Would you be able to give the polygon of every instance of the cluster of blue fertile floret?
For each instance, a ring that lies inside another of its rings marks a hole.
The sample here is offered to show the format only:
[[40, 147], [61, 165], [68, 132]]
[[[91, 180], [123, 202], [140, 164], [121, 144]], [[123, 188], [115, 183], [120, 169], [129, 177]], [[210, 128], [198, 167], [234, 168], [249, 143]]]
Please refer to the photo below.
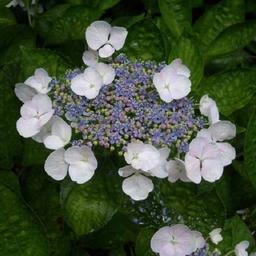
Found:
[[70, 88], [70, 80], [82, 71], [78, 70], [71, 70], [67, 72], [64, 78], [58, 81], [52, 80], [52, 90], [53, 104], [56, 114], [64, 117], [71, 122], [71, 126], [75, 129], [76, 133], [82, 133], [81, 140], [73, 141], [73, 144], [99, 145], [110, 150], [117, 150], [121, 153], [125, 150], [125, 146], [133, 139], [138, 139], [146, 143], [150, 143], [157, 147], [172, 146], [176, 147], [178, 153], [183, 153], [187, 152], [189, 142], [194, 134], [204, 126], [204, 122], [202, 118], [195, 115], [193, 101], [187, 97], [167, 103], [161, 100], [153, 84], [152, 80], [155, 73], [160, 71], [165, 65], [164, 63], [159, 64], [151, 61], [130, 61], [123, 55], [119, 55], [112, 64], [116, 74], [115, 80], [111, 84], [102, 87], [98, 96], [94, 100], [89, 100], [85, 97], [74, 94]]

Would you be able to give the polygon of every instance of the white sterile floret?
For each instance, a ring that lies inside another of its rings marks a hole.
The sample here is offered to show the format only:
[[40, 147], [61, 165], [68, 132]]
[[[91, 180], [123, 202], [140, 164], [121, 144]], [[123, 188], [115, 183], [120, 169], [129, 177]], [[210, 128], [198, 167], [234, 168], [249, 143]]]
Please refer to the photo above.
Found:
[[203, 247], [204, 240], [200, 232], [196, 232], [191, 230], [186, 226], [182, 224], [178, 224], [168, 227], [168, 226], [160, 228], [153, 236], [150, 243], [152, 249], [155, 253], [159, 253], [160, 256], [185, 256], [191, 254], [199, 248]]
[[159, 163], [157, 166], [149, 171], [151, 175], [156, 177], [159, 178], [166, 178], [168, 176], [167, 161], [168, 158], [170, 153], [170, 149], [166, 147], [164, 148], [159, 149], [160, 156]]
[[14, 90], [16, 95], [18, 99], [24, 103], [27, 101], [31, 100], [37, 93], [37, 91], [33, 88], [23, 83], [17, 83]]
[[21, 114], [21, 118], [17, 121], [16, 126], [18, 131], [20, 135], [26, 138], [31, 137], [35, 135], [40, 132], [40, 130], [51, 118], [54, 112], [52, 105], [51, 99], [46, 95], [41, 94], [37, 94], [31, 99], [33, 100], [26, 101], [21, 108], [20, 112]]
[[219, 111], [216, 102], [211, 98], [207, 96], [209, 95], [205, 95], [201, 97], [200, 102], [200, 110], [201, 114], [207, 117], [208, 117], [209, 123], [212, 124], [213, 124], [219, 121]]
[[90, 67], [89, 67], [85, 69], [83, 73], [79, 74], [72, 79], [71, 82], [71, 88], [74, 93], [81, 96], [84, 96], [89, 99], [93, 99], [96, 98], [103, 84], [103, 80], [101, 76], [94, 68]]
[[35, 89], [38, 93], [43, 94], [47, 94], [50, 90], [49, 84], [52, 79], [48, 74], [43, 68], [39, 68], [35, 70], [34, 75], [28, 78], [24, 83], [29, 86]]
[[85, 36], [89, 47], [93, 50], [97, 51], [99, 52], [99, 56], [103, 58], [110, 57], [116, 50], [120, 50], [123, 46], [128, 33], [126, 29], [127, 28], [119, 27], [111, 27], [111, 25], [104, 21], [94, 21], [86, 30]]
[[146, 173], [144, 173], [141, 171], [135, 170], [132, 166], [128, 165], [124, 167], [123, 167], [118, 170], [118, 172], [120, 176], [125, 178], [123, 182], [122, 183], [122, 188], [125, 194], [126, 194], [132, 198], [132, 199], [137, 201], [141, 200], [145, 200], [150, 192], [153, 191], [154, 186], [152, 181], [147, 177], [145, 177]]
[[177, 159], [168, 161], [167, 165], [168, 177], [168, 182], [169, 180], [172, 184], [173, 183], [177, 181], [180, 180], [184, 182], [190, 182], [190, 181], [186, 174], [185, 162], [181, 160], [176, 158]]
[[57, 116], [54, 116], [51, 124], [50, 131], [49, 133], [44, 136], [43, 141], [44, 144], [46, 148], [54, 150], [61, 148], [68, 144], [70, 141], [72, 133], [72, 130], [70, 126], [61, 118]]
[[78, 146], [74, 146], [67, 149], [66, 151], [62, 148], [55, 151], [50, 154], [46, 160], [44, 168], [47, 173], [51, 177], [56, 180], [63, 180], [66, 176], [69, 172], [70, 179], [79, 184], [82, 184], [86, 182], [91, 179], [94, 174], [97, 167], [97, 161], [92, 151], [89, 147], [85, 146], [80, 147]]
[[188, 68], [184, 65], [182, 63], [180, 59], [175, 59], [172, 63], [164, 67], [159, 73], [155, 73], [153, 80], [154, 85], [156, 88], [158, 92], [161, 99], [166, 102], [170, 102], [175, 99], [180, 99], [186, 96], [190, 93], [191, 89], [190, 72]]
[[82, 58], [82, 59], [85, 65], [86, 64], [88, 66], [95, 66], [97, 64], [98, 60], [98, 56], [97, 51], [94, 51], [90, 49], [85, 51], [84, 52]]
[[218, 148], [214, 145], [210, 143], [207, 139], [200, 137], [192, 140], [189, 146], [189, 150], [185, 156], [185, 164], [187, 176], [192, 182], [196, 183], [200, 183], [202, 178], [209, 182], [213, 182], [221, 178], [224, 168], [223, 163], [220, 157]]
[[235, 246], [235, 255], [238, 256], [248, 256], [247, 248], [249, 247], [249, 242], [245, 240], [246, 241], [242, 241]]
[[209, 233], [210, 238], [213, 243], [217, 245], [217, 244], [223, 240], [223, 238], [221, 234], [222, 230], [221, 228], [217, 228], [213, 230]]
[[113, 66], [103, 63], [97, 63], [95, 66], [95, 68], [102, 78], [103, 82], [104, 85], [108, 85], [112, 83], [115, 77], [115, 72], [114, 68], [111, 67]]
[[124, 155], [126, 162], [131, 165], [131, 166], [137, 170], [142, 169], [140, 170], [147, 171], [151, 170], [154, 168], [159, 165], [160, 159], [160, 153], [155, 147], [150, 144], [145, 144], [140, 141], [130, 143], [127, 145], [127, 149]]
[[230, 144], [225, 142], [221, 142], [224, 140], [228, 140], [234, 138], [236, 133], [236, 127], [231, 122], [227, 121], [220, 121], [212, 125], [207, 129], [202, 129], [202, 130], [198, 132], [197, 137], [200, 138], [198, 137], [204, 138], [209, 141], [209, 143], [216, 146], [219, 152], [219, 154], [224, 166], [226, 166], [232, 163], [236, 156], [236, 152], [234, 147]]

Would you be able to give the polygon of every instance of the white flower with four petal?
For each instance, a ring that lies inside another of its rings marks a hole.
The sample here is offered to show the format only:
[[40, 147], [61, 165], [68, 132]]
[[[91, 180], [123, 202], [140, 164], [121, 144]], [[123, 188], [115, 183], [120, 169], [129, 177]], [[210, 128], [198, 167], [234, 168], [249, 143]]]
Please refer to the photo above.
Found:
[[158, 92], [161, 99], [166, 102], [170, 102], [175, 99], [180, 99], [188, 95], [191, 90], [191, 82], [189, 78], [190, 76], [190, 70], [184, 65], [182, 63], [180, 59], [175, 59], [172, 63], [164, 67], [159, 73], [155, 73], [153, 80], [154, 85], [156, 88]]
[[98, 51], [100, 57], [105, 58], [110, 57], [116, 50], [120, 50], [123, 46], [128, 33], [126, 29], [126, 28], [114, 26], [115, 27], [111, 27], [111, 25], [104, 21], [95, 21], [86, 29], [85, 36], [89, 47], [93, 50]]
[[44, 168], [47, 174], [54, 179], [59, 181], [64, 179], [68, 173], [71, 179], [78, 184], [82, 184], [90, 180], [94, 174], [97, 167], [97, 161], [92, 151], [89, 147], [85, 146], [72, 146], [66, 150], [62, 148], [55, 151], [50, 154], [46, 160]]
[[21, 114], [21, 118], [17, 121], [16, 126], [17, 130], [21, 136], [25, 137], [26, 138], [31, 137], [35, 135], [40, 132], [40, 129], [50, 120], [53, 115], [54, 111], [52, 107], [52, 103], [50, 98], [47, 95], [43, 94], [37, 94], [30, 100], [25, 102], [21, 108], [20, 112]]
[[198, 249], [203, 247], [205, 243], [201, 233], [191, 230], [186, 226], [182, 224], [176, 224], [176, 225], [164, 227], [160, 228], [153, 236], [150, 243], [152, 249], [155, 253], [159, 253], [160, 256], [183, 256], [191, 254]]
[[192, 140], [189, 146], [189, 150], [185, 157], [185, 164], [187, 176], [192, 182], [197, 183], [201, 182], [202, 178], [209, 182], [213, 182], [217, 180], [222, 176], [223, 172], [223, 164], [219, 154], [218, 148], [214, 145], [209, 143], [207, 139], [200, 137]]
[[160, 153], [153, 145], [149, 144], [145, 144], [140, 141], [137, 141], [130, 143], [127, 145], [127, 149], [124, 155], [126, 162], [131, 165], [134, 169], [138, 170], [147, 171], [151, 170], [158, 166], [160, 162]]

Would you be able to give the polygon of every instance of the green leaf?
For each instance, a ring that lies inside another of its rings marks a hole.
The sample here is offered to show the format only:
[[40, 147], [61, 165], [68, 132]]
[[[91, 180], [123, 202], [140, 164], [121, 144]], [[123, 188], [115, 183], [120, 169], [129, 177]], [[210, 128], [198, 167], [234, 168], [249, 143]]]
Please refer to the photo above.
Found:
[[33, 166], [44, 165], [44, 163], [46, 159], [51, 152], [50, 150], [46, 149], [44, 145], [34, 141], [35, 140], [29, 139], [25, 139], [24, 141], [24, 145], [21, 163], [22, 165], [23, 166], [28, 167]]
[[134, 241], [136, 237], [138, 227], [129, 220], [124, 214], [117, 212], [109, 222], [101, 229], [88, 235], [83, 239], [83, 243], [89, 248], [102, 249], [112, 249], [122, 244], [130, 243]]
[[136, 243], [135, 246], [135, 251], [137, 256], [154, 256], [155, 254], [151, 249], [150, 245], [150, 241], [153, 235], [153, 234], [157, 231], [151, 228], [145, 228], [143, 229], [142, 229], [137, 237]]
[[202, 81], [201, 86], [198, 91], [199, 95], [208, 94], [216, 101], [219, 108], [220, 112], [226, 116], [230, 115], [230, 114], [239, 109], [243, 108], [251, 99], [253, 95], [253, 86], [255, 86], [256, 80], [256, 72], [253, 70], [245, 70], [239, 69], [241, 70], [235, 70], [213, 75]]
[[33, 74], [36, 68], [43, 68], [48, 72], [50, 76], [57, 76], [57, 75], [65, 73], [66, 69], [70, 68], [68, 63], [67, 65], [67, 61], [60, 56], [55, 53], [55, 52], [45, 49], [22, 47], [21, 48], [21, 55], [22, 53], [21, 64], [20, 81], [22, 81]]
[[159, 0], [159, 6], [161, 14], [172, 35], [176, 38], [177, 38], [182, 34], [184, 30], [189, 30], [191, 27], [191, 18], [192, 12], [190, 4], [190, 1], [182, 0]]
[[64, 204], [65, 215], [67, 222], [77, 235], [79, 236], [87, 234], [97, 230], [101, 228], [109, 222], [117, 210], [116, 204], [113, 201], [112, 194], [108, 190], [106, 183], [106, 179], [102, 174], [97, 177], [94, 176], [92, 180], [82, 185], [75, 185], [70, 189], [65, 201]]
[[250, 247], [252, 247], [255, 245], [255, 241], [252, 235], [251, 236], [251, 232], [247, 226], [238, 216], [234, 216], [233, 218], [229, 219], [226, 221], [222, 232], [223, 240], [217, 247], [220, 251], [224, 254], [232, 250], [234, 250], [235, 246], [240, 242], [246, 240], [250, 242]]
[[251, 116], [247, 127], [245, 140], [244, 149], [244, 155], [245, 161], [246, 171], [253, 186], [256, 190], [256, 135], [255, 137], [256, 131], [256, 114], [255, 109]]
[[6, 7], [6, 5], [11, 1], [7, 0], [0, 0], [0, 6], [2, 7]]
[[180, 58], [184, 64], [188, 66], [191, 71], [192, 89], [192, 90], [195, 89], [201, 80], [203, 76], [204, 66], [203, 59], [195, 42], [191, 39], [183, 37], [180, 37], [172, 46], [172, 48], [169, 57], [169, 63], [175, 59], [176, 58]]
[[[46, 231], [46, 235], [49, 241], [49, 248], [51, 256], [69, 256], [71, 249], [71, 244], [69, 234], [69, 230], [64, 222], [63, 215], [63, 211], [60, 204], [59, 197], [59, 184], [49, 177], [42, 168], [42, 170], [35, 168], [31, 171], [24, 172], [23, 183], [23, 193], [24, 197], [29, 204], [40, 218], [44, 224]], [[33, 151], [35, 152], [40, 153], [37, 151]]]
[[196, 188], [193, 184], [188, 184], [182, 183], [170, 184], [169, 182], [165, 182], [161, 184], [161, 190], [162, 196], [169, 213], [171, 219], [173, 223], [183, 223], [191, 228], [199, 231], [206, 235], [213, 229], [217, 227], [221, 227], [224, 223], [225, 218], [226, 214], [223, 204], [220, 200], [215, 191], [210, 191], [203, 194], [202, 193], [198, 194]]
[[16, 122], [19, 117], [19, 109], [20, 105], [14, 93], [12, 82], [13, 80], [8, 81], [8, 77], [9, 78], [13, 79], [15, 76], [12, 69], [7, 69], [3, 68], [0, 72], [0, 123], [0, 168], [9, 169], [13, 167], [15, 163], [18, 159], [20, 155], [22, 150], [22, 146], [20, 138], [16, 130]]
[[2, 255], [19, 256], [49, 256], [48, 247], [47, 241], [41, 226], [37, 218], [33, 215], [20, 196], [10, 187], [3, 183], [1, 178], [0, 183], [0, 203], [1, 207], [0, 216], [0, 250]]
[[103, 11], [108, 9], [116, 5], [121, 0], [103, 0], [105, 1], [99, 0], [66, 0], [66, 2], [71, 4], [74, 5], [84, 5], [88, 7], [98, 9]]
[[256, 22], [244, 22], [246, 23], [236, 24], [228, 28], [221, 33], [211, 44], [208, 49], [207, 54], [208, 58], [211, 58], [215, 56], [226, 54], [244, 47], [249, 44], [252, 39], [256, 36]]
[[197, 38], [200, 50], [205, 51], [208, 47], [221, 32], [226, 28], [232, 25], [244, 21], [244, 0], [223, 0], [211, 8], [207, 9], [205, 13], [197, 20], [194, 26], [194, 31]]
[[145, 15], [143, 12], [142, 14], [135, 16], [128, 16], [120, 17], [114, 20], [111, 24], [116, 26], [120, 26], [128, 28], [137, 23], [143, 20]]
[[11, 25], [16, 23], [16, 21], [15, 17], [11, 11], [5, 7], [4, 8], [0, 8], [0, 26], [2, 26]]
[[125, 45], [121, 52], [127, 53], [127, 56], [133, 59], [154, 60], [159, 61], [163, 61], [165, 57], [165, 52], [163, 40], [160, 32], [153, 22], [149, 20], [145, 20], [137, 23], [128, 29], [128, 35], [126, 40]]
[[84, 39], [85, 37], [84, 33], [86, 28], [90, 25], [90, 23], [100, 18], [102, 14], [102, 10], [90, 8], [86, 6], [80, 5], [71, 6], [67, 4], [62, 5], [58, 5], [41, 15], [37, 23], [37, 29], [40, 35], [50, 44], [59, 44], [64, 42], [68, 40], [75, 40]]

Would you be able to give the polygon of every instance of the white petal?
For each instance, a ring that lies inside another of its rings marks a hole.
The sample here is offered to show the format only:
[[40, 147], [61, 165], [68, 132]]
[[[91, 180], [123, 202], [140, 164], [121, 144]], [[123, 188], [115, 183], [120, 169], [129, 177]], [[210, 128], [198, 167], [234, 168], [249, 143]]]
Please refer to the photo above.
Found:
[[170, 63], [170, 65], [171, 67], [175, 69], [175, 70], [178, 75], [182, 75], [188, 78], [190, 77], [190, 71], [188, 67], [183, 64], [182, 63], [181, 59], [176, 59], [174, 60]]
[[199, 137], [194, 139], [190, 142], [189, 147], [189, 153], [193, 156], [197, 157], [201, 159], [205, 148], [209, 143], [210, 142], [206, 139], [201, 137]]
[[32, 139], [39, 143], [43, 143], [44, 140], [46, 136], [49, 136], [51, 132], [52, 119], [41, 128], [39, 133], [37, 133], [34, 137], [33, 135]]
[[88, 66], [95, 66], [97, 64], [98, 60], [98, 55], [96, 51], [90, 50], [88, 50], [84, 52], [83, 55], [82, 59], [85, 65], [86, 64]]
[[49, 149], [56, 150], [61, 148], [65, 146], [64, 141], [63, 143], [63, 139], [62, 141], [61, 138], [55, 135], [50, 135], [45, 137], [43, 142], [44, 142], [45, 147]]
[[38, 115], [42, 115], [52, 111], [52, 102], [50, 98], [47, 95], [43, 94], [37, 94], [32, 98], [32, 102], [31, 100], [33, 106], [38, 113]]
[[210, 107], [209, 110], [208, 115], [208, 119], [210, 124], [213, 124], [219, 121], [219, 111], [216, 105], [214, 105]]
[[205, 95], [201, 97], [200, 102], [200, 111], [202, 115], [207, 116], [209, 115], [209, 109], [214, 106], [216, 106], [216, 102], [207, 95]]
[[53, 118], [52, 131], [51, 129], [52, 135], [58, 136], [63, 142], [65, 146], [70, 141], [72, 133], [72, 129], [71, 128], [62, 118], [56, 116]]
[[72, 180], [79, 184], [82, 184], [90, 180], [93, 176], [95, 172], [95, 170], [94, 166], [87, 162], [81, 162], [83, 161], [72, 164], [71, 164], [68, 171], [71, 179]]
[[221, 141], [233, 139], [236, 135], [236, 126], [232, 123], [229, 121], [219, 121], [219, 122], [212, 124], [209, 128], [209, 129], [211, 133], [213, 138], [217, 141]]
[[26, 101], [22, 106], [20, 110], [21, 117], [22, 116], [24, 119], [28, 119], [36, 117], [38, 114], [37, 110], [33, 104], [32, 101]]
[[183, 76], [176, 76], [173, 80], [169, 86], [171, 94], [174, 99], [179, 99], [183, 98], [189, 94], [191, 90], [191, 82], [187, 77]]
[[206, 242], [205, 241], [205, 240], [200, 232], [196, 231], [192, 231], [192, 236], [193, 234], [195, 249], [194, 247], [193, 252], [204, 247]]
[[222, 229], [221, 228], [217, 228], [213, 230], [209, 233], [210, 238], [213, 243], [217, 245], [217, 244], [223, 240], [223, 238], [221, 234]]
[[111, 30], [111, 27], [107, 22], [103, 21], [95, 21], [86, 29], [86, 33], [85, 34], [87, 43], [91, 49], [96, 50], [97, 50], [105, 44], [108, 40], [109, 35]]
[[202, 129], [197, 133], [196, 137], [198, 138], [202, 137], [200, 138], [204, 138], [208, 140], [209, 142], [213, 142], [211, 135], [211, 133], [209, 129]]
[[49, 84], [52, 79], [44, 69], [40, 68], [35, 70], [34, 76], [29, 77], [24, 83], [29, 86], [35, 89], [38, 93], [45, 94], [49, 92], [50, 91]]
[[87, 67], [82, 75], [81, 73], [71, 80], [71, 87], [72, 91], [78, 95], [82, 96], [86, 96], [88, 99], [92, 99], [96, 97], [98, 94], [103, 83], [102, 79], [100, 75], [94, 68], [90, 67]]
[[216, 159], [207, 159], [202, 162], [202, 167], [201, 174], [202, 176], [206, 181], [213, 182], [221, 178], [221, 177], [223, 173], [223, 165], [221, 161], [222, 160]]
[[18, 121], [17, 120], [16, 127], [18, 132], [22, 137], [27, 138], [31, 137], [40, 132], [40, 127], [38, 119], [34, 118], [29, 119], [25, 119], [21, 117]]
[[19, 83], [15, 85], [15, 93], [19, 100], [23, 102], [24, 104], [27, 101], [31, 100], [33, 97], [33, 96], [37, 94], [36, 90], [22, 83]]
[[106, 58], [111, 56], [115, 51], [115, 49], [109, 44], [104, 45], [102, 48], [99, 49], [99, 56], [102, 58]]
[[171, 160], [167, 162], [167, 165], [168, 175], [169, 173], [168, 177], [168, 181], [172, 182], [173, 183], [177, 181], [178, 179], [179, 181], [180, 175], [180, 171], [175, 160]]
[[224, 166], [230, 165], [235, 158], [236, 156], [236, 152], [234, 147], [228, 143], [218, 143], [216, 144], [220, 154], [222, 162]]
[[89, 164], [95, 171], [97, 167], [97, 161], [92, 151], [89, 147], [85, 146], [80, 146], [82, 147], [77, 146], [73, 146], [69, 148], [68, 148], [65, 153], [65, 161], [70, 164], [75, 164], [79, 162], [84, 162]]
[[108, 85], [112, 83], [115, 77], [115, 70], [111, 67], [112, 66], [104, 63], [97, 63], [95, 67], [98, 72], [101, 76], [103, 81], [103, 84]]
[[246, 241], [243, 241], [239, 243], [235, 246], [235, 255], [238, 256], [248, 256], [248, 255], [247, 251], [246, 251], [249, 246], [249, 242], [245, 240]]
[[150, 244], [152, 251], [156, 253], [159, 253], [162, 248], [167, 244], [170, 243], [171, 237], [170, 230], [171, 228], [166, 226], [161, 228], [152, 236]]
[[122, 177], [128, 177], [136, 172], [136, 171], [132, 166], [128, 165], [127, 165], [123, 167], [118, 170], [118, 174]]
[[46, 173], [54, 179], [57, 180], [62, 180], [66, 177], [68, 168], [68, 164], [64, 161], [64, 154], [65, 150], [63, 149], [58, 149], [50, 154], [46, 160], [44, 167]]
[[110, 32], [110, 38], [108, 42], [110, 44], [117, 50], [119, 50], [124, 46], [125, 40], [127, 36], [128, 32], [125, 27], [112, 27], [111, 31]]
[[190, 155], [190, 153], [187, 153], [185, 157], [185, 164], [187, 177], [193, 182], [197, 184], [199, 184], [201, 181], [201, 175], [200, 164], [200, 160]]
[[129, 195], [132, 199], [137, 201], [146, 199], [147, 198], [149, 193], [153, 190], [154, 186], [152, 182], [149, 178], [143, 176], [143, 175], [137, 173], [125, 179], [122, 184], [122, 188], [125, 194]]

